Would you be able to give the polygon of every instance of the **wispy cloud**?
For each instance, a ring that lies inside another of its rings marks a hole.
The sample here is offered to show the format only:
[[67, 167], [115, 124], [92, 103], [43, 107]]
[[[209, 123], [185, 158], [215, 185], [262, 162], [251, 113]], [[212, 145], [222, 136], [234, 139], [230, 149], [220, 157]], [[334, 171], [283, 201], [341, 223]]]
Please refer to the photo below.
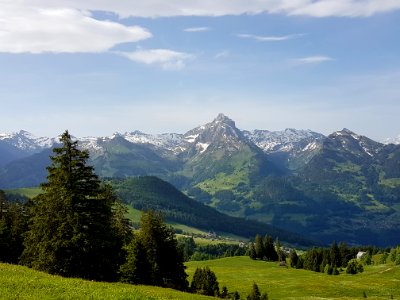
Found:
[[132, 52], [118, 52], [118, 54], [128, 58], [133, 61], [150, 65], [157, 65], [161, 66], [164, 70], [177, 70], [181, 69], [185, 67], [185, 62], [190, 59], [194, 59], [194, 56], [190, 54], [182, 52], [179, 52], [167, 49], [151, 49], [147, 50], [139, 50]]
[[291, 39], [297, 38], [302, 36], [305, 34], [296, 34], [280, 36], [262, 36], [250, 34], [237, 34], [236, 36], [240, 38], [249, 39], [251, 39], [262, 42], [270, 42], [285, 41]]
[[305, 64], [318, 64], [334, 60], [332, 57], [326, 56], [308, 56], [310, 57], [306, 57], [294, 59], [292, 61], [296, 64], [300, 65]]
[[292, 0], [266, 0], [262, 1], [258, 0], [206, 0], [198, 1], [176, 0], [157, 0], [135, 1], [134, 6], [131, 1], [116, 0], [108, 1], [56, 0], [2, 0], [2, 9], [4, 5], [19, 3], [23, 6], [28, 6], [34, 3], [36, 7], [47, 8], [61, 7], [92, 11], [104, 11], [113, 12], [124, 18], [133, 16], [140, 17], [160, 17], [183, 16], [217, 16], [251, 14], [258, 14], [263, 13], [293, 15], [302, 15], [316, 17], [366, 17], [382, 13], [394, 11], [400, 9], [400, 2], [397, 0]]
[[28, 5], [20, 5], [10, 1], [2, 1], [0, 13], [0, 52], [17, 53], [33, 53], [54, 52], [52, 53], [104, 52], [121, 43], [135, 42], [149, 38], [153, 35], [144, 28], [137, 26], [126, 26], [119, 23], [94, 19], [89, 12], [70, 8], [41, 8]]
[[215, 59], [220, 59], [225, 58], [230, 56], [230, 52], [228, 50], [224, 50], [220, 52], [218, 52], [215, 56], [214, 55]]
[[187, 32], [204, 32], [209, 31], [212, 29], [209, 27], [192, 27], [188, 28], [185, 28], [184, 31]]

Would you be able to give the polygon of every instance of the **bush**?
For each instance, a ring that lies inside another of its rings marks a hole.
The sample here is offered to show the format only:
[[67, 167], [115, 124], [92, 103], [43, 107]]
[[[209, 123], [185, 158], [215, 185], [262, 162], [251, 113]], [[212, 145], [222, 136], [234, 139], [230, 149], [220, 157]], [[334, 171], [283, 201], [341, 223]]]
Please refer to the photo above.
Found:
[[349, 274], [355, 274], [360, 273], [364, 271], [362, 264], [357, 260], [355, 259], [353, 259], [349, 261], [346, 269], [346, 273]]

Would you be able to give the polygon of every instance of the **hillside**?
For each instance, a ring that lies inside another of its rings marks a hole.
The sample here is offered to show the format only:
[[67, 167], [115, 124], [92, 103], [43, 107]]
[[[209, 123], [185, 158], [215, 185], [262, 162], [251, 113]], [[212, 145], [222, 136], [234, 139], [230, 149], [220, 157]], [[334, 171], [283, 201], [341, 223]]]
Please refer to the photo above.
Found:
[[213, 298], [198, 295], [185, 293], [170, 289], [150, 286], [137, 286], [128, 284], [116, 283], [108, 283], [89, 281], [81, 279], [65, 278], [44, 273], [21, 266], [0, 263], [0, 298], [3, 299], [103, 299], [125, 299], [140, 300], [177, 299], [188, 300], [195, 299], [211, 299]]
[[229, 216], [221, 213], [214, 209], [190, 198], [185, 195], [170, 184], [156, 177], [138, 177], [121, 180], [115, 180], [111, 182], [118, 196], [126, 203], [139, 210], [151, 210], [159, 211], [163, 213], [167, 221], [175, 222], [208, 231], [213, 231], [232, 234], [246, 238], [252, 238], [257, 234], [268, 234], [277, 237], [281, 240], [290, 243], [305, 246], [310, 246], [319, 242], [309, 240], [297, 234], [262, 223]]
[[[303, 270], [289, 269], [280, 267], [275, 263], [269, 263], [262, 261], [254, 261], [246, 257], [232, 257], [215, 260], [192, 262], [186, 263], [190, 281], [196, 267], [209, 266], [216, 274], [220, 287], [225, 286], [232, 292], [236, 290], [240, 293], [242, 300], [250, 292], [252, 284], [256, 282], [262, 292], [267, 292], [270, 299], [316, 299], [316, 297], [326, 299], [362, 299], [364, 291], [369, 299], [398, 299], [400, 295], [400, 290], [398, 278], [400, 277], [400, 266], [387, 265], [367, 266], [363, 274], [351, 275], [342, 274], [338, 276], [334, 276]], [[158, 299], [216, 299], [208, 297], [185, 293], [174, 290], [148, 286], [140, 286], [118, 283], [108, 283], [96, 282], [50, 275], [21, 266], [0, 263], [0, 297], [4, 299], [129, 299], [137, 300]]]

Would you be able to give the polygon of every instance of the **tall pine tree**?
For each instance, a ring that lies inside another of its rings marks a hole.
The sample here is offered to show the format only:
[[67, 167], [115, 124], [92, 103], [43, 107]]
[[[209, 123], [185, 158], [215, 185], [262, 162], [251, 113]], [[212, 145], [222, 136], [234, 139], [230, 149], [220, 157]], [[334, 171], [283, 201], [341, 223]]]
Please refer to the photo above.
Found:
[[50, 273], [71, 277], [78, 277], [97, 280], [112, 280], [116, 279], [121, 256], [122, 241], [121, 230], [115, 227], [115, 216], [113, 209], [116, 199], [109, 186], [103, 185], [94, 172], [93, 167], [86, 165], [89, 157], [88, 152], [78, 149], [78, 143], [72, 140], [67, 130], [60, 138], [61, 146], [53, 150], [55, 155], [51, 157], [52, 163], [48, 168], [47, 183], [42, 184], [43, 193], [33, 199], [33, 207], [29, 230], [25, 239], [25, 249], [22, 255], [21, 262], [36, 269]]

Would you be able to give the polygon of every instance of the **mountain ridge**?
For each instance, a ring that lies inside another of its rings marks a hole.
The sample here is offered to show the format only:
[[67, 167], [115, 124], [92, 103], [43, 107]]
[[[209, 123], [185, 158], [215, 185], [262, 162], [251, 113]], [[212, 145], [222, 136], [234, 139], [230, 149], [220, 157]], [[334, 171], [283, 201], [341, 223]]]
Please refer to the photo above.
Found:
[[[312, 238], [326, 242], [343, 239], [350, 243], [365, 243], [372, 242], [384, 245], [400, 243], [397, 229], [400, 223], [400, 145], [379, 143], [345, 128], [326, 136], [310, 130], [287, 129], [277, 132], [263, 130], [243, 131], [237, 128], [235, 122], [221, 113], [212, 121], [181, 134], [169, 134], [151, 135], [137, 131], [116, 133], [109, 137], [86, 137], [78, 140], [82, 148], [89, 150], [92, 164], [99, 176], [109, 178], [122, 178], [147, 175], [156, 176], [170, 183], [193, 198], [232, 216], [249, 218], [308, 235]], [[36, 185], [45, 180], [46, 155], [50, 153], [50, 148], [34, 153], [28, 152], [0, 139], [0, 150], [7, 154], [9, 162], [0, 161], [0, 188]], [[13, 150], [24, 152], [16, 153], [12, 158]]]

